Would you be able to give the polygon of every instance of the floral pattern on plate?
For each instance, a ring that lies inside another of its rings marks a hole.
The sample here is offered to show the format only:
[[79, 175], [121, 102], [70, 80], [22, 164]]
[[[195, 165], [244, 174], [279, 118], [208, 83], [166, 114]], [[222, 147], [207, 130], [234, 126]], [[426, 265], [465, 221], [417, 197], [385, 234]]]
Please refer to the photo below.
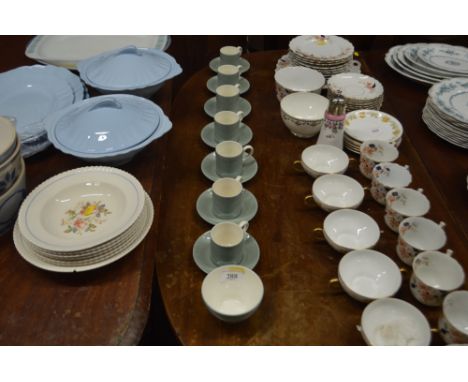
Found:
[[95, 232], [98, 226], [102, 224], [107, 220], [106, 217], [113, 212], [107, 209], [105, 204], [100, 201], [95, 202], [91, 202], [80, 202], [74, 209], [70, 209], [65, 212], [66, 217], [62, 220], [61, 225], [66, 227], [63, 233], [71, 233], [81, 235], [86, 232]]

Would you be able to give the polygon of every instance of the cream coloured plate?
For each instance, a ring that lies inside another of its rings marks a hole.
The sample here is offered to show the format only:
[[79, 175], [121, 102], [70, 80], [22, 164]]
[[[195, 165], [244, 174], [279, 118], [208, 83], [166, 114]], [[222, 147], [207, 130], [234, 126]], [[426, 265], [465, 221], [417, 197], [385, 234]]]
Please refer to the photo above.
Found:
[[142, 216], [145, 216], [144, 223], [141, 230], [135, 235], [133, 239], [126, 244], [120, 247], [114, 252], [105, 257], [94, 259], [94, 262], [78, 262], [71, 264], [62, 264], [50, 262], [38, 255], [27, 246], [21, 233], [17, 222], [14, 229], [13, 236], [14, 242], [17, 249], [21, 256], [29, 263], [39, 268], [50, 271], [63, 273], [80, 272], [96, 269], [114, 262], [125, 256], [138, 246], [145, 237], [151, 228], [154, 216], [154, 210], [152, 202], [148, 195], [145, 193], [145, 207], [142, 212]]
[[33, 244], [49, 251], [77, 251], [87, 249], [111, 240], [126, 231], [136, 220], [141, 213], [144, 203], [144, 191], [138, 180], [131, 175], [121, 170], [110, 167], [83, 167], [59, 174], [42, 183], [28, 195], [20, 209], [18, 219], [19, 227], [23, 236]]
[[398, 139], [402, 136], [403, 128], [400, 122], [394, 117], [388, 114], [379, 111], [363, 110], [358, 110], [347, 114], [344, 124], [345, 133], [354, 139], [362, 142], [368, 140], [374, 140], [393, 141]]

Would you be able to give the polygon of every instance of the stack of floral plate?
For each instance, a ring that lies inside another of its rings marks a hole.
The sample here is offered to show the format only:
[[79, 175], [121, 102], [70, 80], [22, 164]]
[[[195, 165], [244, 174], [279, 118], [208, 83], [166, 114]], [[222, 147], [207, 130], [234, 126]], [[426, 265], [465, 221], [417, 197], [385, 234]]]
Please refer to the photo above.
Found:
[[457, 146], [468, 149], [468, 78], [455, 78], [440, 82], [432, 86], [429, 91], [429, 96], [424, 107], [422, 117], [424, 121], [430, 130], [441, 138]]
[[427, 84], [434, 84], [442, 80], [457, 77], [468, 77], [468, 48], [443, 44], [434, 43], [430, 44], [420, 43], [415, 44], [410, 44], [394, 46], [388, 51], [385, 57], [386, 63], [393, 69], [404, 76], [420, 83]]
[[358, 73], [342, 73], [331, 76], [328, 81], [328, 90], [327, 95], [329, 99], [335, 98], [336, 96], [340, 95], [345, 98], [346, 108], [347, 111], [351, 111], [364, 109], [379, 110], [382, 105], [384, 89], [381, 83], [377, 80], [370, 76]]
[[289, 56], [293, 65], [298, 66], [305, 66], [319, 71], [327, 78], [335, 74], [349, 71], [349, 69], [353, 59], [354, 47], [348, 40], [338, 36], [325, 36], [299, 36], [291, 40], [289, 44]]
[[66, 69], [49, 66], [36, 65], [20, 67], [0, 74], [0, 114], [16, 118], [16, 127], [21, 144], [22, 157], [27, 157], [43, 150], [50, 145], [44, 126], [44, 119], [51, 114], [87, 97], [87, 93], [79, 78]]
[[152, 225], [153, 217], [153, 206], [151, 200], [135, 177], [123, 171], [110, 167], [85, 167], [64, 172], [53, 177], [42, 183], [27, 196], [20, 209], [13, 236], [16, 248], [22, 257], [33, 265], [46, 270], [61, 272], [78, 272], [98, 268], [118, 260], [133, 250], [144, 238]]
[[360, 146], [364, 141], [373, 140], [377, 140], [386, 141], [398, 147], [402, 141], [403, 128], [401, 124], [395, 117], [383, 112], [372, 110], [357, 110], [346, 114], [344, 125], [344, 146], [349, 150], [356, 153], [360, 153]]

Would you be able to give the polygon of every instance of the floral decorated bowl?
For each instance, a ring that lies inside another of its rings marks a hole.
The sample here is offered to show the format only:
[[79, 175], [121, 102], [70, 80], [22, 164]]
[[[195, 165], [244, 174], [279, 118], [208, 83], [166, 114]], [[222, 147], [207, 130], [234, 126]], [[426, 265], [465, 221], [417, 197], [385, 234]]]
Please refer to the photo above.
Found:
[[309, 138], [318, 134], [323, 123], [325, 113], [328, 107], [329, 101], [326, 97], [313, 93], [300, 92], [298, 93], [293, 93], [286, 96], [282, 99], [280, 104], [281, 110], [281, 116], [288, 129], [295, 135], [302, 138]]
[[399, 225], [405, 218], [410, 217], [423, 216], [430, 210], [430, 202], [424, 194], [422, 189], [415, 190], [408, 188], [396, 188], [389, 191], [386, 195], [386, 211], [384, 219], [388, 227], [395, 232], [398, 232]]
[[18, 210], [22, 202], [26, 195], [26, 173], [24, 161], [19, 155], [19, 170], [15, 180], [9, 188], [0, 197], [0, 234], [7, 232], [12, 227], [17, 215]]
[[358, 329], [361, 333], [365, 342], [369, 345], [374, 346], [380, 346], [384, 345], [389, 346], [426, 346], [430, 344], [431, 340], [431, 328], [426, 318], [417, 308], [405, 301], [394, 298], [383, 298], [374, 301], [367, 305], [362, 314], [361, 319], [361, 323]]
[[403, 166], [395, 163], [383, 162], [385, 163], [380, 163], [375, 166], [372, 171], [371, 194], [374, 199], [381, 204], [385, 206], [386, 202], [385, 198], [388, 191], [393, 188], [407, 187], [412, 182], [412, 176], [409, 170], [409, 165]]
[[465, 280], [465, 276], [463, 268], [456, 260], [444, 253], [437, 251], [428, 251], [418, 254], [415, 258], [412, 265], [413, 271], [410, 281], [410, 289], [414, 297], [423, 304], [430, 306], [438, 306], [442, 305], [443, 300], [448, 293], [461, 287]]
[[463, 290], [461, 291], [455, 291], [448, 294], [444, 299], [442, 307], [443, 313], [439, 320], [439, 333], [447, 344], [468, 344], [468, 291]]
[[325, 83], [325, 77], [318, 71], [310, 68], [295, 66], [297, 67], [289, 67], [277, 70], [274, 77], [276, 84], [277, 97], [279, 101], [286, 96], [292, 93], [299, 92], [307, 92], [319, 94]]
[[399, 153], [397, 148], [392, 144], [388, 142], [384, 141], [376, 140], [370, 140], [362, 143], [360, 147], [360, 163], [359, 167], [362, 174], [369, 179], [373, 178], [372, 177], [372, 171], [375, 165], [384, 162], [391, 162], [395, 161], [398, 157]]
[[20, 209], [18, 217], [18, 224], [24, 238], [34, 245], [48, 251], [67, 252], [88, 249], [104, 243], [122, 234], [133, 224], [141, 213], [144, 205], [145, 197], [144, 191], [139, 181], [131, 175], [121, 170], [110, 167], [84, 167], [64, 172], [47, 180], [34, 189], [26, 198]]
[[22, 165], [21, 146], [16, 137], [15, 141], [14, 150], [10, 155], [3, 163], [0, 163], [0, 195], [2, 195], [10, 189], [15, 182], [21, 173]]
[[264, 290], [263, 284], [259, 276], [253, 271], [246, 267], [239, 265], [227, 265], [216, 268], [207, 275], [203, 281], [201, 289], [202, 298], [209, 311], [220, 320], [233, 323], [242, 321], [250, 317], [258, 308], [263, 298]]

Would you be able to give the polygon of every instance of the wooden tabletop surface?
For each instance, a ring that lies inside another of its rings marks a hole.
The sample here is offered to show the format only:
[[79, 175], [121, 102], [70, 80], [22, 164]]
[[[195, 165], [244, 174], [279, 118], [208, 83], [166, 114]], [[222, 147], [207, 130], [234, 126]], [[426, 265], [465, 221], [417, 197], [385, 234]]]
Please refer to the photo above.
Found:
[[[158, 229], [158, 218], [161, 194], [160, 187], [165, 141], [164, 137], [152, 144], [121, 169], [132, 174], [142, 183], [143, 187], [151, 196], [155, 210], [155, 220], [147, 237], [136, 249], [118, 262], [97, 270], [75, 274], [58, 274], [37, 269], [21, 258], [14, 247], [11, 232], [0, 237], [0, 345], [101, 345], [138, 344], [148, 319], [154, 271], [155, 236]], [[26, 159], [27, 192], [48, 178], [65, 170], [90, 165], [80, 160], [64, 154], [51, 147], [43, 152]], [[1, 38], [2, 50], [10, 53], [0, 59], [0, 72], [24, 65], [36, 64], [24, 56], [24, 50], [29, 37]], [[169, 115], [172, 95], [171, 83], [167, 83], [154, 99]]]
[[[211, 316], [203, 304], [200, 289], [204, 276], [192, 260], [192, 248], [197, 238], [211, 227], [198, 216], [194, 206], [198, 196], [212, 184], [200, 171], [201, 160], [212, 150], [200, 139], [201, 129], [212, 120], [203, 111], [204, 101], [213, 96], [206, 88], [206, 81], [214, 74], [207, 68], [195, 74], [180, 90], [172, 103], [172, 84], [168, 83], [154, 99], [170, 115], [174, 125], [171, 132], [145, 150], [123, 169], [135, 175], [152, 198], [155, 209], [155, 218], [151, 231], [141, 245], [125, 258], [105, 268], [81, 274], [57, 274], [37, 269], [25, 262], [16, 251], [10, 234], [0, 237], [0, 344], [56, 345], [61, 344], [135, 344], [139, 342], [148, 317], [153, 277], [157, 277], [165, 308], [174, 331], [183, 345], [232, 345], [255, 344], [274, 345], [365, 344], [356, 330], [364, 305], [355, 301], [339, 290], [328, 287], [328, 280], [336, 276], [340, 256], [324, 242], [316, 241], [312, 229], [321, 225], [327, 213], [304, 205], [303, 198], [311, 191], [312, 179], [293, 170], [292, 162], [300, 157], [302, 150], [316, 141], [294, 138], [282, 123], [274, 90], [273, 74], [276, 62], [283, 52], [272, 51], [245, 55], [252, 67], [245, 75], [252, 87], [244, 96], [252, 104], [252, 113], [244, 120], [254, 131], [253, 145], [259, 166], [258, 174], [244, 186], [258, 198], [259, 210], [248, 229], [260, 245], [261, 255], [256, 271], [265, 285], [265, 298], [256, 314], [242, 324], [228, 325]], [[361, 56], [364, 72], [376, 76], [385, 86], [384, 110], [394, 115], [403, 123], [406, 132], [397, 163], [410, 164], [413, 175], [412, 188], [422, 187], [433, 205], [427, 217], [447, 223], [448, 245], [466, 270], [468, 263], [467, 239], [468, 235], [466, 180], [468, 169], [466, 152], [441, 140], [430, 132], [420, 119], [427, 89], [392, 72], [383, 61], [384, 52], [373, 51]], [[87, 165], [50, 147], [44, 152], [26, 160], [28, 191], [51, 176], [66, 170]], [[384, 232], [376, 248], [392, 257], [401, 266], [395, 252], [396, 236], [383, 223], [383, 207], [367, 198], [359, 209], [374, 217]], [[10, 51], [0, 62], [0, 71], [35, 63], [24, 56], [24, 48], [29, 37], [0, 39], [1, 51]], [[406, 280], [397, 296], [414, 304], [423, 311], [434, 326], [440, 310], [427, 308], [414, 301]], [[365, 186], [369, 183], [352, 164], [347, 172]], [[442, 343], [435, 334], [433, 344]]]
[[[264, 283], [265, 295], [259, 310], [247, 321], [236, 324], [226, 324], [213, 317], [203, 304], [200, 289], [205, 274], [197, 268], [192, 257], [192, 248], [197, 238], [212, 227], [198, 216], [195, 207], [198, 196], [212, 184], [200, 171], [201, 160], [212, 150], [201, 141], [200, 131], [212, 119], [203, 112], [204, 102], [214, 95], [206, 89], [206, 81], [215, 74], [207, 68], [195, 74], [179, 91], [172, 106], [174, 130], [168, 138], [166, 165], [164, 174], [156, 259], [156, 269], [163, 301], [170, 321], [180, 341], [187, 345], [360, 345], [365, 344], [356, 328], [365, 305], [353, 300], [342, 291], [329, 287], [328, 281], [337, 276], [337, 267], [341, 256], [325, 243], [316, 241], [312, 233], [313, 228], [321, 226], [326, 212], [304, 206], [303, 199], [311, 190], [313, 179], [294, 170], [292, 164], [306, 147], [315, 143], [315, 139], [300, 139], [291, 135], [281, 120], [273, 76], [276, 62], [283, 52], [271, 51], [245, 55], [252, 67], [245, 75], [252, 87], [244, 96], [252, 104], [252, 112], [244, 121], [254, 132], [252, 143], [259, 166], [258, 174], [244, 186], [257, 197], [259, 211], [250, 223], [249, 231], [259, 244], [261, 253], [259, 262], [255, 269]], [[392, 73], [383, 60], [383, 51], [362, 56], [364, 72], [375, 75], [385, 86], [384, 110], [396, 116], [404, 125], [406, 131], [397, 163], [410, 165], [413, 176], [412, 188], [422, 187], [433, 205], [427, 217], [438, 221], [443, 220], [447, 223], [448, 247], [455, 251], [455, 256], [468, 270], [468, 258], [466, 234], [466, 153], [432, 135], [419, 120], [427, 89]], [[376, 249], [388, 255], [401, 265], [395, 251], [397, 235], [388, 229], [383, 220], [384, 208], [368, 197], [359, 209], [375, 218], [383, 232]], [[440, 310], [423, 307], [411, 296], [407, 278], [397, 296], [419, 307], [427, 316], [431, 324], [435, 326]], [[364, 185], [370, 184], [353, 164], [347, 173]], [[441, 343], [440, 338], [434, 334], [433, 344]]]

